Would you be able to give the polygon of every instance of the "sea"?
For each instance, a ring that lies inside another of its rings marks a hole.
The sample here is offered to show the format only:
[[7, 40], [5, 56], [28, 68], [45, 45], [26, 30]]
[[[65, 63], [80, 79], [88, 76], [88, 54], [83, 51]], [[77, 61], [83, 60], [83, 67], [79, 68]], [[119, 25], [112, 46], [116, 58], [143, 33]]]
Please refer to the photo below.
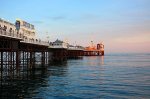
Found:
[[40, 70], [33, 72], [30, 76], [29, 75], [27, 80], [24, 80], [16, 81], [14, 85], [12, 85], [16, 87], [7, 88], [3, 87], [4, 91], [0, 93], [5, 95], [5, 97], [1, 97], [1, 99], [18, 99], [73, 99], [150, 99], [150, 54], [148, 53], [110, 53], [112, 54], [107, 54], [104, 56], [88, 56], [75, 59], [69, 59], [66, 61], [49, 65], [47, 69], [45, 70]]

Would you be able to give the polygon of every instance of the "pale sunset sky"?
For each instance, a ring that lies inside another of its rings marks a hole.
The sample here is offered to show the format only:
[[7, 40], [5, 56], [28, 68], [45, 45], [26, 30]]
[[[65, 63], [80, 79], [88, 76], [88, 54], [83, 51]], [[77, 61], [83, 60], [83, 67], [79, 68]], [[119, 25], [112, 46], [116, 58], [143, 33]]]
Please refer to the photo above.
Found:
[[[52, 41], [56, 40], [57, 38], [61, 40], [65, 40], [72, 44], [79, 44], [83, 46], [88, 46], [92, 40], [96, 45], [96, 43], [103, 42], [105, 45], [105, 53], [118, 52], [136, 52], [134, 53], [150, 52], [150, 0], [0, 0], [0, 17], [13, 23], [15, 23], [16, 18], [18, 18], [28, 22], [34, 25], [36, 29], [38, 38], [42, 38], [44, 40], [48, 39]], [[46, 37], [49, 36], [49, 38]]]

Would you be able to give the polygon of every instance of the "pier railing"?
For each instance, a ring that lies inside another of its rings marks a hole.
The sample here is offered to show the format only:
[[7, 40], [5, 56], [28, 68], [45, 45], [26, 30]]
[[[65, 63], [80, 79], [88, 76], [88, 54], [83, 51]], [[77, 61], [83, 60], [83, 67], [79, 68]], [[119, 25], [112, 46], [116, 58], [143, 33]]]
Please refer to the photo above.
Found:
[[23, 41], [20, 42], [33, 44], [40, 45], [49, 46], [49, 43], [45, 41], [43, 41], [39, 39], [29, 38], [25, 37], [24, 36]]
[[79, 48], [68, 48], [68, 50], [83, 50], [85, 49]]
[[69, 50], [85, 50], [83, 49], [85, 48], [76, 46], [72, 46], [67, 49]]
[[0, 36], [12, 38], [19, 39], [23, 40], [23, 34], [19, 33], [18, 33], [15, 31], [10, 31], [12, 32], [5, 31], [2, 29], [0, 29]]
[[49, 43], [45, 41], [43, 41], [39, 39], [33, 39], [25, 37], [24, 35], [15, 31], [10, 31], [12, 32], [5, 31], [2, 29], [0, 29], [0, 36], [5, 37], [17, 39], [21, 40], [21, 42], [28, 43], [30, 43], [40, 45], [49, 46]]
[[62, 45], [49, 45], [49, 48], [60, 48], [67, 49], [69, 47]]

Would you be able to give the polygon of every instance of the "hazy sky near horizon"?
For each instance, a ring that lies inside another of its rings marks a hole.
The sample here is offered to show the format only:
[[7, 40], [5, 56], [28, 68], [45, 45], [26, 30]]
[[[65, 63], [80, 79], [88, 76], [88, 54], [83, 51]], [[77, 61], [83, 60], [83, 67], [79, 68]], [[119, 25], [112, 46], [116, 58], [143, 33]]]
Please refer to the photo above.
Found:
[[72, 44], [78, 44], [88, 46], [92, 40], [95, 44], [103, 41], [105, 45], [105, 50], [108, 52], [150, 52], [150, 0], [0, 0], [0, 17], [10, 21], [11, 22], [15, 22], [16, 18], [19, 18], [28, 22], [34, 24], [37, 31], [37, 36], [43, 39], [47, 39], [47, 36], [49, 36], [49, 41], [53, 41], [58, 38], [59, 39], [68, 41]]

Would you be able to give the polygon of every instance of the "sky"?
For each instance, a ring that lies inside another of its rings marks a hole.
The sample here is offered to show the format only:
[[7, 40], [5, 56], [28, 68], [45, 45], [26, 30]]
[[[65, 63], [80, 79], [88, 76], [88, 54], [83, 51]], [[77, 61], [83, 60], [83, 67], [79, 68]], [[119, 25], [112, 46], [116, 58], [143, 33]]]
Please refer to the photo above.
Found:
[[96, 44], [100, 42], [103, 42], [105, 46], [105, 51], [109, 53], [116, 52], [141, 53], [150, 52], [150, 0], [0, 0], [0, 17], [13, 23], [15, 23], [16, 18], [24, 20], [34, 25], [36, 29], [36, 34], [37, 38], [41, 38], [44, 40], [48, 40], [53, 41], [57, 39], [67, 41], [71, 44], [76, 44], [84, 46], [89, 46], [92, 40]]

